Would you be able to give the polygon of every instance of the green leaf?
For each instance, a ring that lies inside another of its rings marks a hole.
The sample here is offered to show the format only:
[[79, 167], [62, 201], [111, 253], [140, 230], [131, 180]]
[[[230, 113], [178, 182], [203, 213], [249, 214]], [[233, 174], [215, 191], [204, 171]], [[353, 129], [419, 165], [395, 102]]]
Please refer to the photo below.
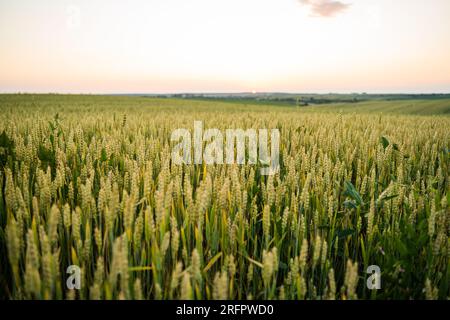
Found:
[[152, 270], [152, 266], [137, 266], [135, 267], [130, 267], [129, 266], [128, 271], [132, 272], [133, 271], [141, 271]]
[[382, 144], [384, 149], [386, 149], [390, 143], [388, 139], [384, 136], [382, 136], [381, 139], [381, 144]]
[[208, 263], [203, 270], [205, 272], [207, 272], [213, 265], [222, 255], [222, 252], [220, 252], [214, 256]]
[[355, 230], [353, 229], [344, 229], [342, 230], [337, 230], [336, 234], [339, 239], [342, 239], [354, 234], [355, 232]]
[[4, 130], [0, 136], [0, 164], [2, 167], [5, 166], [8, 161], [8, 157], [10, 156], [14, 156], [14, 141], [10, 139]]
[[348, 209], [356, 209], [357, 207], [356, 203], [354, 202], [356, 201], [350, 200], [345, 200], [343, 204], [344, 207]]
[[104, 162], [108, 160], [107, 155], [105, 148], [102, 148], [101, 153], [101, 161]]
[[[386, 149], [391, 143], [385, 136], [382, 136], [380, 140], [381, 140], [381, 144], [382, 144], [384, 149]], [[398, 144], [394, 143], [392, 143], [393, 149], [396, 151], [399, 151], [399, 147]]]
[[345, 181], [345, 188], [344, 195], [348, 196], [354, 200], [355, 200], [357, 205], [359, 206], [363, 205], [363, 201], [359, 193], [351, 182]]
[[252, 259], [249, 257], [246, 258], [252, 263], [256, 265], [261, 268], [263, 268], [263, 264], [257, 261]]
[[269, 166], [270, 165], [270, 161], [266, 161], [262, 159], [259, 159], [260, 164], [263, 166]]
[[4, 129], [2, 133], [0, 136], [0, 147], [2, 147], [6, 149], [13, 147], [14, 143], [13, 142], [8, 136], [5, 131]]
[[392, 195], [384, 197], [383, 198], [378, 201], [380, 202], [387, 201], [395, 198], [398, 197], [398, 194], [394, 195]]

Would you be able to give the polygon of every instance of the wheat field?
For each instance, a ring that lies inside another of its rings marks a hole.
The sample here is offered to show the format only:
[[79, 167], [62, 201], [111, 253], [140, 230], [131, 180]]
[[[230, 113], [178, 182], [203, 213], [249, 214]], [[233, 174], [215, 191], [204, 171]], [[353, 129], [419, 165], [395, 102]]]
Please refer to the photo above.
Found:
[[[374, 112], [345, 111], [344, 107], [308, 108], [187, 100], [128, 97], [40, 95], [0, 95], [0, 251], [0, 297], [6, 299], [449, 299], [450, 211], [449, 173], [450, 119], [447, 115], [408, 115], [408, 104], [392, 113], [381, 108]], [[195, 120], [202, 120], [208, 128], [278, 128], [280, 132], [280, 172], [272, 176], [259, 175], [259, 165], [176, 165], [171, 162], [171, 132], [177, 128], [192, 128]], [[381, 290], [369, 290], [366, 285], [367, 267], [377, 264], [381, 271]], [[81, 267], [81, 289], [71, 290], [66, 287], [67, 268], [72, 265]], [[448, 101], [444, 101], [440, 113], [448, 113]]]

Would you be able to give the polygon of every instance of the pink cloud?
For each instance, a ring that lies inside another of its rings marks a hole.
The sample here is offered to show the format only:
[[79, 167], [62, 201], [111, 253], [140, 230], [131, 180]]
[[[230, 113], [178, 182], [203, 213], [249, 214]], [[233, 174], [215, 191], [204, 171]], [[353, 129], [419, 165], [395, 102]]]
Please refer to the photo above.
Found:
[[346, 10], [351, 5], [339, 1], [329, 0], [299, 0], [300, 3], [309, 7], [313, 15], [321, 17], [332, 17]]

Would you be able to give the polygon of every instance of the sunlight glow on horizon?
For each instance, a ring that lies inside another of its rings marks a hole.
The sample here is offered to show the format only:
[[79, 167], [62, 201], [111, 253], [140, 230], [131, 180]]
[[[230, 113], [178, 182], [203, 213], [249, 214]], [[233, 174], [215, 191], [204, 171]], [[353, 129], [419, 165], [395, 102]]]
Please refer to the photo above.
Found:
[[322, 0], [190, 0], [132, 0], [125, 2], [109, 0], [40, 0], [0, 0], [0, 92], [121, 93], [220, 92], [423, 92], [450, 92], [450, 0], [347, 0], [330, 12], [317, 7]]

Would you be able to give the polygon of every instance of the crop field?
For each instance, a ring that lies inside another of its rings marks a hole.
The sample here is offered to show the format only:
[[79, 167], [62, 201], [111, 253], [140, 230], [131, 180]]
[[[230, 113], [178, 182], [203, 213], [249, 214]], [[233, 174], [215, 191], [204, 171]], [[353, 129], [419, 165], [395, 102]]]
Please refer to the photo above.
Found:
[[382, 100], [384, 101], [366, 101], [358, 103], [345, 104], [339, 103], [332, 104], [316, 107], [310, 107], [306, 109], [315, 111], [320, 110], [324, 112], [336, 112], [336, 111], [348, 113], [370, 113], [393, 114], [425, 115], [450, 115], [450, 99], [441, 99], [437, 100], [429, 99], [424, 99], [422, 100], [412, 100], [390, 101]]
[[[424, 101], [375, 101], [302, 107], [142, 97], [71, 95], [0, 95], [0, 299], [361, 299], [448, 299], [450, 295], [450, 180], [450, 103], [448, 99]], [[177, 127], [192, 130], [196, 120], [203, 121], [205, 128], [277, 128], [280, 132], [280, 170], [276, 175], [261, 176], [259, 168], [264, 164], [173, 164], [171, 134]], [[67, 288], [68, 266], [80, 267], [80, 290]], [[370, 265], [380, 269], [378, 290], [368, 287]]]

